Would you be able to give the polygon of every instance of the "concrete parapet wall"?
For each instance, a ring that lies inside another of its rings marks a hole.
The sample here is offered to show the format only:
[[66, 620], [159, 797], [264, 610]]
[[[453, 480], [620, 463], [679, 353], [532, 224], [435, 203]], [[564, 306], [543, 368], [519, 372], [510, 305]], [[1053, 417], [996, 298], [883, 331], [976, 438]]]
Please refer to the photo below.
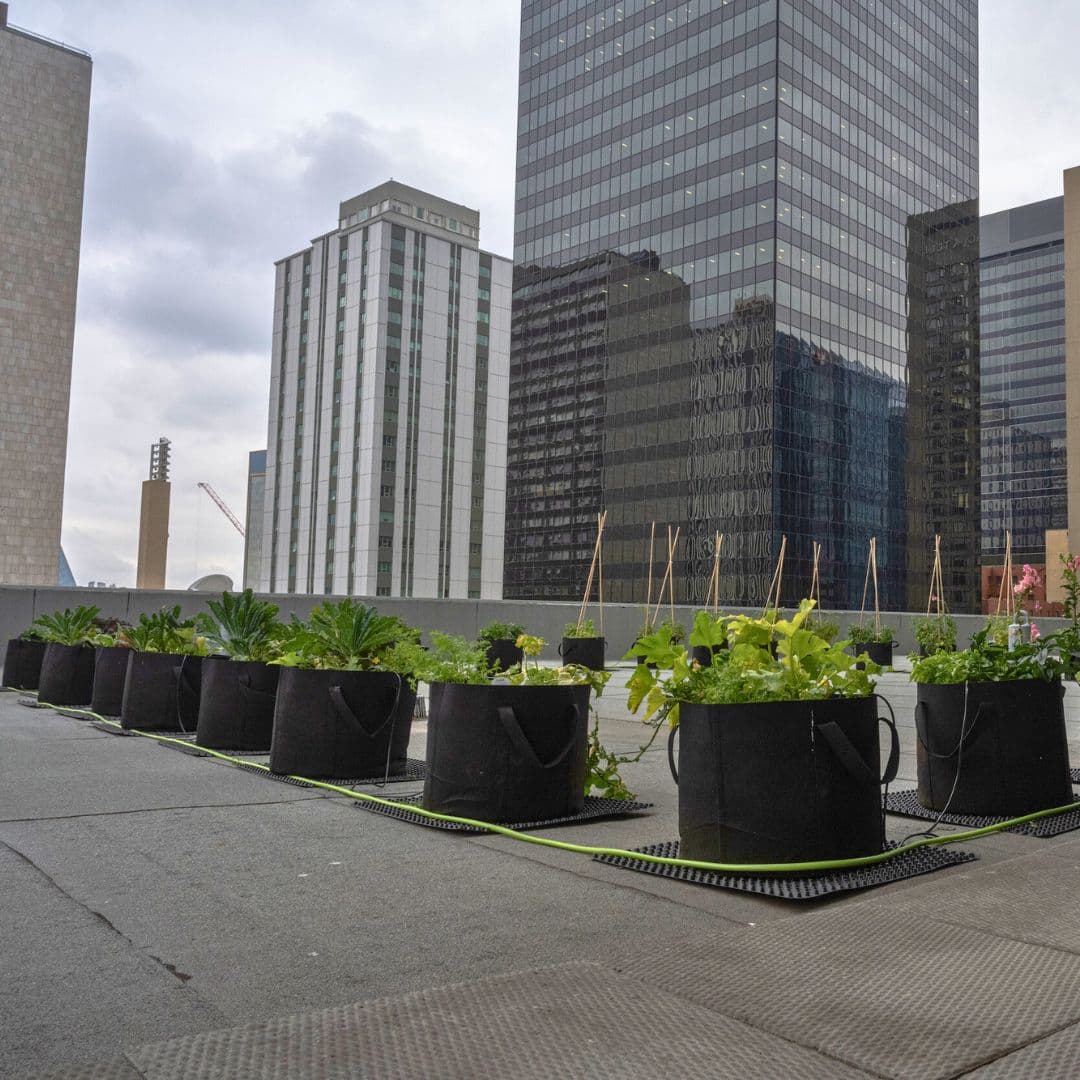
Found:
[[[384, 613], [396, 615], [427, 633], [434, 629], [471, 638], [492, 621], [519, 623], [548, 642], [543, 655], [553, 659], [564, 625], [577, 619], [578, 603], [557, 602], [389, 598], [361, 598]], [[98, 605], [103, 615], [130, 621], [165, 606], [180, 604], [184, 616], [195, 615], [214, 594], [188, 591], [173, 591], [0, 586], [0, 643], [20, 633], [38, 616], [82, 604]], [[604, 627], [608, 660], [618, 659], [631, 646], [643, 618], [640, 605], [604, 605]], [[315, 605], [330, 597], [294, 594], [259, 594], [279, 605], [283, 619], [292, 614], [305, 619]], [[883, 625], [893, 627], [901, 654], [916, 650], [913, 624], [920, 614], [888, 612], [882, 616]], [[985, 625], [984, 615], [956, 615], [958, 647], [965, 647], [973, 634]], [[842, 635], [858, 618], [858, 612], [824, 612], [825, 617], [839, 621]], [[676, 605], [675, 618], [689, 630], [696, 608]], [[1036, 619], [1044, 633], [1065, 625], [1063, 619]], [[588, 614], [598, 622], [596, 606], [591, 605]], [[730, 613], [749, 609], [725, 608]]]

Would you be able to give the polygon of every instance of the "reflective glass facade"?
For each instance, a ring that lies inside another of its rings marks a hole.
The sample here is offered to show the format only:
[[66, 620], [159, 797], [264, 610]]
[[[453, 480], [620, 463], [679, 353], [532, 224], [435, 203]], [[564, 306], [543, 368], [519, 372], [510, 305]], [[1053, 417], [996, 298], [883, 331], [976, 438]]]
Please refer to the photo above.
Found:
[[1067, 528], [1065, 374], [1064, 218], [1063, 199], [1057, 198], [985, 216], [982, 220], [982, 256], [980, 264], [980, 301], [982, 412], [982, 561], [995, 565], [1003, 562], [1006, 530], [1011, 531], [1014, 559], [1042, 563], [1045, 558], [1045, 531]]
[[[598, 512], [606, 508], [605, 597], [633, 602], [646, 597], [649, 522], [681, 528], [675, 591], [681, 601], [703, 598], [715, 530], [726, 533], [721, 592], [729, 603], [764, 600], [782, 535], [789, 537], [784, 600], [806, 591], [813, 540], [824, 543], [823, 601], [841, 606], [859, 602], [869, 537], [877, 535], [884, 601], [895, 608], [925, 600], [926, 550], [935, 530], [953, 538], [946, 574], [958, 609], [978, 598], [977, 240], [977, 21], [975, 0], [700, 0], [690, 3], [667, 0], [525, 0], [522, 13], [510, 408], [505, 596], [551, 598], [581, 594]], [[913, 428], [911, 370], [920, 369], [920, 394], [936, 366], [965, 392], [947, 397], [942, 474], [928, 481], [920, 428]], [[934, 331], [912, 320], [936, 310]]]

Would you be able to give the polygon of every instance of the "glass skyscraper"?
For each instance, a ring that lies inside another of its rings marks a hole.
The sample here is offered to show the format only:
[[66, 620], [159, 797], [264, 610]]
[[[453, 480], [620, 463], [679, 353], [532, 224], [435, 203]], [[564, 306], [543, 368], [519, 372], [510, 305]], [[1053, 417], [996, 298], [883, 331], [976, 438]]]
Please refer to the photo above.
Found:
[[982, 414], [982, 557], [986, 564], [1003, 563], [1006, 531], [1011, 531], [1014, 561], [1044, 563], [1046, 530], [1067, 529], [1065, 360], [1064, 199], [1059, 197], [984, 216], [981, 223], [980, 302]]
[[824, 543], [822, 598], [826, 605], [849, 606], [860, 601], [869, 538], [877, 536], [883, 601], [893, 607], [925, 603], [933, 533], [942, 533], [950, 600], [957, 609], [973, 607], [978, 598], [977, 0], [655, 0], [524, 0], [522, 14], [507, 490], [506, 597], [553, 598], [581, 594], [600, 510], [607, 510], [604, 595], [620, 601], [645, 599], [649, 522], [680, 527], [676, 598], [702, 600], [716, 531], [725, 533], [721, 593], [728, 602], [757, 603], [766, 597], [782, 535], [789, 539], [783, 599], [795, 599], [809, 584], [812, 542]]

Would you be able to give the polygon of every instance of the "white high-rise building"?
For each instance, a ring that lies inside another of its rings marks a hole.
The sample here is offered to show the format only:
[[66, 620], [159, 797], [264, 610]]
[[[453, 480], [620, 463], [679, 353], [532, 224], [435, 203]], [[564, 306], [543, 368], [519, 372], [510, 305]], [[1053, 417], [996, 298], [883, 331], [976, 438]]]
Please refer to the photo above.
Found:
[[392, 181], [340, 204], [338, 228], [277, 263], [260, 589], [264, 591], [385, 596], [501, 598], [502, 587], [512, 262], [479, 250], [479, 213]]

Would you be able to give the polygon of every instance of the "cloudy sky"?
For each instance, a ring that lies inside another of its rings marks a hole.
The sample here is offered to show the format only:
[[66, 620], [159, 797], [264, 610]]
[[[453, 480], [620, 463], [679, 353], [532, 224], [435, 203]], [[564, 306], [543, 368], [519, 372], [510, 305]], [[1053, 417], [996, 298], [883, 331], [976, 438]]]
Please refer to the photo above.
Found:
[[[173, 442], [172, 513], [168, 584], [185, 588], [196, 576], [217, 571], [241, 578], [242, 540], [196, 484], [208, 480], [243, 519], [248, 451], [266, 445], [273, 262], [336, 225], [337, 202], [391, 177], [480, 209], [483, 247], [511, 255], [518, 9], [514, 0], [212, 0], [11, 0], [10, 23], [85, 49], [94, 59], [83, 247], [74, 361], [63, 543], [77, 580], [134, 584], [140, 482], [146, 477], [150, 443], [165, 434]], [[1077, 0], [981, 0], [981, 170], [984, 213], [1060, 194], [1062, 168], [1080, 163], [1080, 71], [1073, 55], [1080, 28]]]

